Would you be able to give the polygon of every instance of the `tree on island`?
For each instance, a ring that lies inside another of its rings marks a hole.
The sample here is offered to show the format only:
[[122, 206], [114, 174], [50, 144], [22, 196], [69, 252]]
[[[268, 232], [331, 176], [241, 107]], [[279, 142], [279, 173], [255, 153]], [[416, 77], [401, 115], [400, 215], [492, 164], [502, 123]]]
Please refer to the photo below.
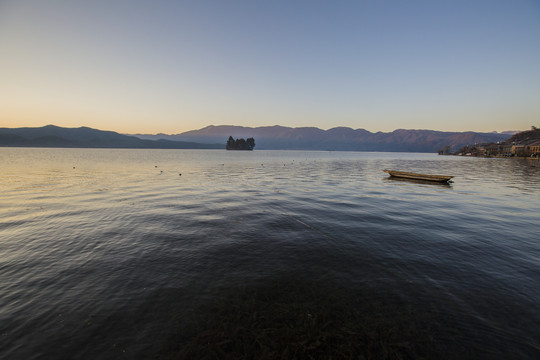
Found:
[[253, 137], [247, 139], [247, 140], [242, 138], [238, 139], [234, 139], [231, 135], [227, 141], [226, 148], [228, 150], [252, 150], [255, 146], [255, 142]]

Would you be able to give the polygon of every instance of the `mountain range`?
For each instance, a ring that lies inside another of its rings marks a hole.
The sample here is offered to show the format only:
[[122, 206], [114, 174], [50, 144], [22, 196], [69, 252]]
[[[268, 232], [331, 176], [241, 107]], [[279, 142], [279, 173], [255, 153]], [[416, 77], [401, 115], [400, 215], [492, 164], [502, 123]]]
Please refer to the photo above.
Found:
[[57, 147], [80, 148], [135, 148], [158, 149], [209, 149], [224, 148], [223, 144], [204, 144], [189, 142], [177, 141], [173, 141], [165, 139], [159, 140], [148, 140], [133, 136], [120, 134], [116, 132], [99, 130], [86, 127], [74, 128], [65, 128], [52, 125], [48, 125], [43, 127], [7, 128], [0, 128], [0, 146], [21, 147]]
[[354, 129], [346, 127], [338, 127], [327, 130], [323, 130], [315, 127], [305, 127], [295, 128], [279, 126], [256, 127], [226, 126], [207, 126], [207, 127], [174, 135], [158, 134], [154, 135], [136, 134], [140, 139], [162, 139], [203, 143], [225, 143], [229, 136], [244, 138], [254, 137], [257, 149], [322, 150], [371, 151], [420, 152], [436, 152], [446, 146], [456, 149], [469, 144], [503, 141], [510, 137], [511, 133], [444, 132], [429, 130], [407, 130], [401, 129], [386, 133], [382, 132], [373, 133], [363, 129]]
[[256, 127], [226, 126], [211, 126], [174, 135], [160, 134], [152, 135], [146, 134], [126, 135], [111, 131], [104, 131], [86, 127], [74, 128], [65, 128], [52, 125], [42, 127], [30, 128], [0, 128], [0, 146], [35, 147], [71, 147], [94, 148], [135, 148], [158, 149], [224, 149], [229, 136], [236, 138], [255, 138], [255, 149], [284, 150], [320, 150], [365, 151], [426, 152], [436, 152], [446, 146], [456, 150], [469, 144], [503, 141], [511, 136], [507, 133], [446, 132], [427, 130], [407, 130], [401, 129], [386, 133], [382, 132], [373, 133], [363, 129], [340, 127], [324, 130], [314, 127], [305, 127], [295, 128], [279, 126]]

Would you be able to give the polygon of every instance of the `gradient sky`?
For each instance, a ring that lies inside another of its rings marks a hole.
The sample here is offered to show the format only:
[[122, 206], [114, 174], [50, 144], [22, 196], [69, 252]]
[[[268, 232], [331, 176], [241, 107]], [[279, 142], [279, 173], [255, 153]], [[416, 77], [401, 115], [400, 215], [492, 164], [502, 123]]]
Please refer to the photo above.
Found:
[[540, 126], [540, 1], [536, 0], [316, 1], [247, 1], [55, 0], [0, 0], [0, 127], [42, 126], [49, 124], [70, 127], [86, 126], [126, 133], [178, 133], [211, 125], [264, 126], [268, 125], [364, 128], [371, 131], [391, 131], [398, 128], [452, 131], [486, 131], [527, 130], [532, 125]]

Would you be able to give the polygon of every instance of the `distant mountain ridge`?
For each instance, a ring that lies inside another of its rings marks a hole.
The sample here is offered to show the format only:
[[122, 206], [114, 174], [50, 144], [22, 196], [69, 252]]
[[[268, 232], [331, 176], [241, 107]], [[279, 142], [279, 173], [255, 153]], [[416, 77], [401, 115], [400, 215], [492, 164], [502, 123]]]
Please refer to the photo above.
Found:
[[364, 151], [427, 152], [436, 152], [446, 146], [453, 150], [476, 143], [487, 143], [507, 140], [511, 135], [498, 133], [454, 132], [445, 132], [429, 130], [407, 130], [401, 129], [386, 133], [381, 132], [373, 133], [363, 129], [354, 129], [346, 127], [340, 127], [324, 130], [314, 127], [303, 127], [295, 128], [280, 126], [251, 127], [233, 126], [211, 126], [174, 135], [159, 134], [155, 135], [127, 135], [85, 127], [75, 128], [65, 128], [52, 125], [42, 127], [8, 128], [0, 128], [0, 146], [39, 147], [123, 148], [168, 149], [224, 149], [227, 139], [231, 136], [238, 138], [254, 138], [258, 149], [285, 150], [319, 150]]
[[202, 144], [194, 142], [189, 142], [165, 140], [146, 140], [134, 136], [124, 135], [111, 131], [104, 131], [86, 127], [74, 128], [65, 128], [52, 125], [41, 127], [9, 128], [0, 128], [0, 146], [5, 147], [57, 147], [80, 148], [135, 148], [158, 149], [196, 149], [223, 148], [225, 145], [215, 144]]
[[219, 127], [211, 125], [198, 130], [194, 130], [174, 135], [157, 134], [151, 135], [135, 134], [138, 138], [155, 140], [162, 139], [180, 141], [188, 141], [206, 143], [224, 143], [229, 136], [246, 138], [251, 137], [255, 138], [258, 149], [320, 150], [370, 151], [421, 152], [436, 152], [446, 146], [452, 149], [457, 149], [470, 144], [503, 141], [511, 136], [507, 133], [448, 132], [428, 130], [410, 130], [400, 129], [386, 133], [381, 132], [373, 133], [363, 129], [354, 129], [346, 127], [338, 127], [327, 130], [323, 130], [315, 127], [303, 127], [295, 128], [280, 126], [248, 127], [224, 125]]

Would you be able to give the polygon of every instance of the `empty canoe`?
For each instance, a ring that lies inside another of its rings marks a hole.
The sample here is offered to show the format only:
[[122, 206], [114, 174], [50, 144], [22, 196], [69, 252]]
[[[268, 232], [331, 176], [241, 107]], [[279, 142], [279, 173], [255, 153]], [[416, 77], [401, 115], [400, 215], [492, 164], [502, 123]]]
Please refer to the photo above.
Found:
[[390, 175], [390, 176], [395, 177], [410, 179], [419, 180], [429, 181], [442, 182], [448, 182], [454, 176], [438, 175], [424, 174], [407, 172], [390, 170], [382, 170]]

